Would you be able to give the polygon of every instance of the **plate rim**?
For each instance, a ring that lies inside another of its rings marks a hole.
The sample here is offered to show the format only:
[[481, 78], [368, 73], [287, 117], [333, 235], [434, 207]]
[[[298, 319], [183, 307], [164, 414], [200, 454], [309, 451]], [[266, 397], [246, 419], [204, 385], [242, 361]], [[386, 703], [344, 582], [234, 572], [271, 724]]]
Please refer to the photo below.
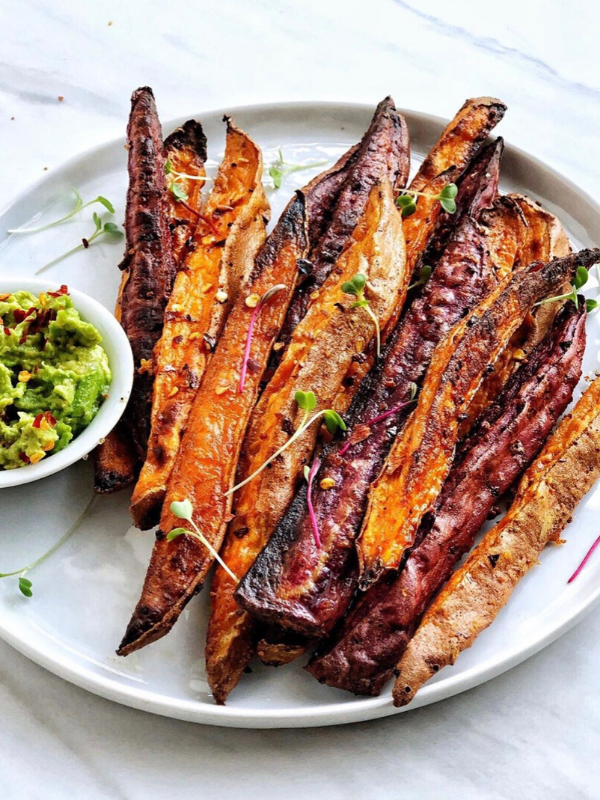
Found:
[[[185, 700], [118, 683], [67, 658], [68, 650], [57, 654], [38, 649], [28, 636], [21, 635], [0, 617], [0, 638], [35, 663], [61, 678], [98, 696], [140, 710], [172, 718], [215, 726], [258, 729], [316, 727], [364, 721], [406, 712], [453, 696], [482, 684], [513, 668], [537, 653], [572, 628], [600, 602], [600, 584], [575, 605], [572, 611], [558, 626], [544, 626], [526, 646], [513, 646], [495, 658], [490, 658], [462, 673], [448, 676], [444, 681], [424, 686], [409, 706], [399, 709], [392, 706], [391, 693], [387, 692], [375, 698], [358, 698], [352, 702], [335, 702], [303, 708], [263, 709], [213, 705], [202, 700]], [[315, 100], [297, 100], [239, 105], [223, 109], [206, 109], [167, 120], [161, 126], [168, 132], [190, 117], [254, 114], [318, 109], [331, 111], [333, 115], [341, 109], [364, 113], [367, 119], [372, 115], [373, 105], [368, 103]], [[13, 207], [46, 183], [58, 171], [64, 171], [102, 151], [107, 151], [125, 143], [125, 136], [120, 136], [77, 153], [50, 170], [0, 207], [0, 219]], [[506, 143], [506, 154], [531, 162], [547, 175], [570, 188], [600, 218], [600, 205], [589, 193], [559, 171], [520, 147]], [[444, 127], [450, 121], [446, 118], [416, 109], [398, 108], [402, 115]]]

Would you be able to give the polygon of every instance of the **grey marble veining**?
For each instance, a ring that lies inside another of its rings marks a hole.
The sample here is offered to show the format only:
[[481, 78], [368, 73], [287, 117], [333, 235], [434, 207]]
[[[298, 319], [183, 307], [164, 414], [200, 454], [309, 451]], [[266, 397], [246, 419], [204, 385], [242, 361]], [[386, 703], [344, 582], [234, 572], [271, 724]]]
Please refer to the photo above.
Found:
[[[391, 91], [399, 105], [449, 117], [467, 96], [493, 93], [510, 105], [502, 130], [508, 141], [536, 154], [599, 198], [600, 64], [597, 54], [600, 12], [587, 0], [505, 1], [502, 5], [434, 0], [345, 0], [184, 2], [180, 0], [88, 3], [0, 0], [0, 131], [1, 159], [0, 206], [69, 156], [124, 133], [131, 89], [143, 83], [154, 87], [163, 119], [210, 108], [287, 99], [328, 99], [374, 102]], [[516, 669], [463, 695], [398, 717], [341, 728], [291, 731], [241, 731], [203, 727], [147, 715], [95, 697], [52, 676], [0, 642], [0, 794], [1, 800], [155, 798], [175, 797], [260, 798], [424, 798], [563, 800], [599, 797], [600, 684], [597, 653], [600, 640], [600, 608], [564, 637]]]

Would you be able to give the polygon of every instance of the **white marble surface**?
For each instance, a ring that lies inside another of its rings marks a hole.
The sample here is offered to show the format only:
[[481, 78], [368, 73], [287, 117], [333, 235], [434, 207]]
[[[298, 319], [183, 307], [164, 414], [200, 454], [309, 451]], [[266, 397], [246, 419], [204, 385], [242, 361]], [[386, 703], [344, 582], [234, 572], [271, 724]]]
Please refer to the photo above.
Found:
[[[108, 0], [95, 4], [64, 0], [0, 0], [0, 145], [1, 161], [0, 206], [66, 157], [123, 133], [131, 89], [141, 84], [153, 85], [163, 119], [223, 106], [287, 99], [339, 99], [373, 102], [391, 92], [399, 105], [450, 116], [467, 95], [499, 95], [510, 107], [502, 128], [505, 137], [561, 170], [599, 199], [600, 63], [597, 57], [600, 12], [586, 0], [507, 0], [499, 6], [466, 0], [403, 0], [206, 1]], [[599, 784], [600, 688], [596, 655], [600, 638], [599, 608], [579, 626], [536, 657], [494, 681], [446, 702], [394, 718], [342, 728], [296, 731], [240, 731], [202, 727], [150, 716], [94, 697], [48, 674], [0, 642], [0, 796], [3, 800], [76, 797], [95, 798], [256, 797], [377, 798], [596, 798]]]

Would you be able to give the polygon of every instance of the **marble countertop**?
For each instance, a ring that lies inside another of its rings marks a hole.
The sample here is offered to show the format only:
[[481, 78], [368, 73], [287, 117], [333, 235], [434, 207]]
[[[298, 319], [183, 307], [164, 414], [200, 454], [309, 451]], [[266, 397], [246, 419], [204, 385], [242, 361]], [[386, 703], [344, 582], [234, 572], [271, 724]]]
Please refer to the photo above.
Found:
[[[45, 172], [74, 154], [123, 134], [132, 88], [151, 84], [164, 119], [217, 107], [289, 99], [323, 99], [374, 102], [391, 92], [399, 105], [449, 117], [468, 95], [499, 95], [510, 107], [502, 128], [506, 140], [532, 152], [599, 198], [600, 62], [596, 56], [600, 11], [585, 0], [507, 0], [499, 7], [470, 1], [339, 0], [198, 2], [139, 0], [93, 4], [64, 0], [0, 1], [3, 46], [0, 58], [0, 151], [2, 155], [1, 206]], [[534, 658], [493, 681], [447, 701], [397, 717], [344, 727], [290, 731], [250, 731], [212, 728], [155, 717], [99, 699], [52, 676], [0, 642], [0, 796], [5, 800], [51, 800], [73, 796], [87, 800], [214, 796], [220, 798], [260, 797], [365, 798], [569, 798], [597, 798], [600, 779], [597, 744], [600, 733], [600, 689], [595, 643], [600, 641], [600, 609], [596, 609], [577, 627]]]

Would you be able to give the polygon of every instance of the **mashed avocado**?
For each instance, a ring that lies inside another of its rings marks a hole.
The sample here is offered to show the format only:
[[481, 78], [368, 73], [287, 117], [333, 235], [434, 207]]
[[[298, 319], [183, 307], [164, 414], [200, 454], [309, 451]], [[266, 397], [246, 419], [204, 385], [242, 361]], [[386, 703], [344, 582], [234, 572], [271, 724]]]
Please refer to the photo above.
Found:
[[44, 457], [62, 449], [92, 421], [105, 397], [111, 380], [107, 356], [101, 345], [101, 336], [94, 326], [81, 319], [64, 285], [58, 292], [41, 293], [38, 298], [23, 290], [10, 295], [0, 295], [0, 469], [10, 469], [38, 462]]

